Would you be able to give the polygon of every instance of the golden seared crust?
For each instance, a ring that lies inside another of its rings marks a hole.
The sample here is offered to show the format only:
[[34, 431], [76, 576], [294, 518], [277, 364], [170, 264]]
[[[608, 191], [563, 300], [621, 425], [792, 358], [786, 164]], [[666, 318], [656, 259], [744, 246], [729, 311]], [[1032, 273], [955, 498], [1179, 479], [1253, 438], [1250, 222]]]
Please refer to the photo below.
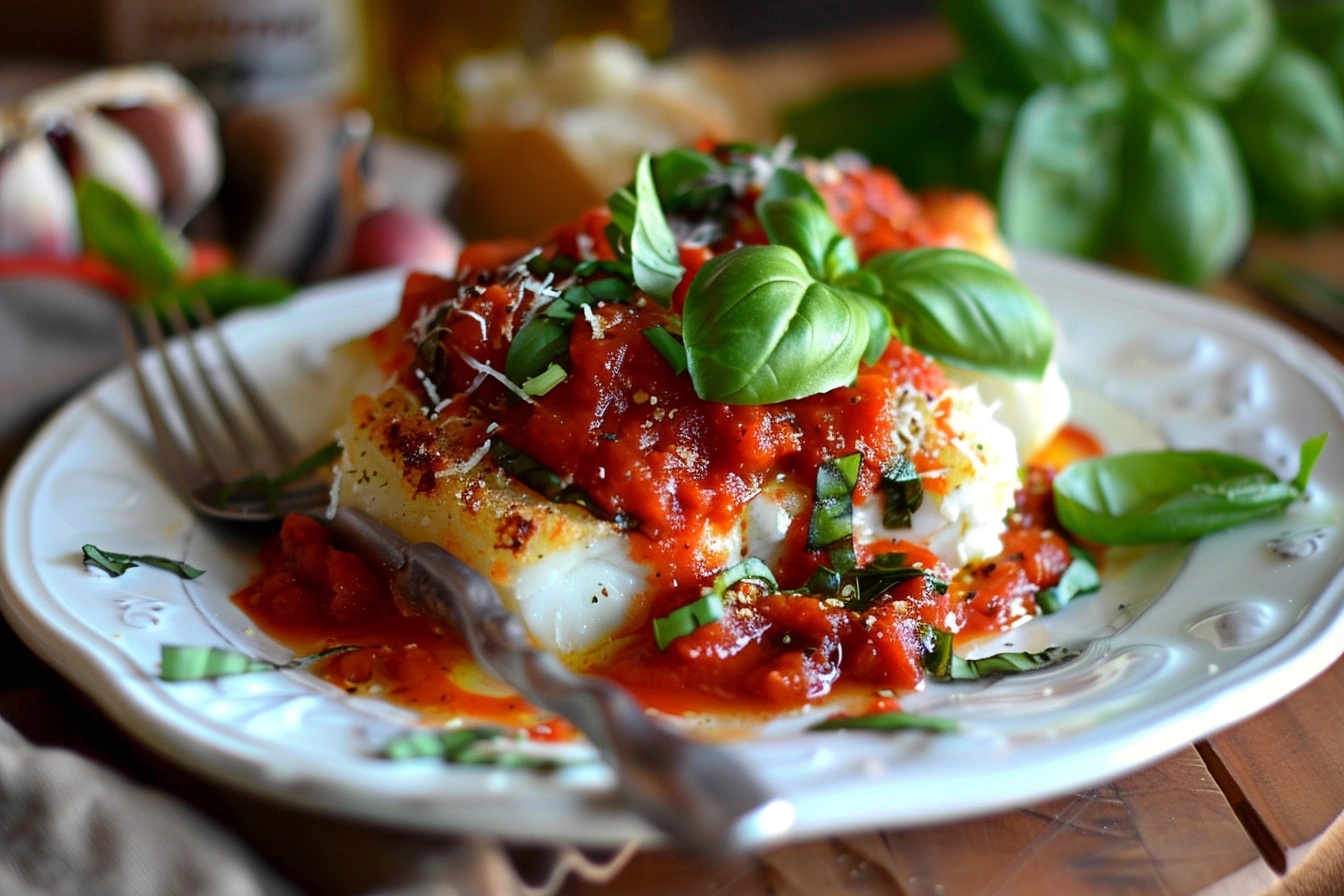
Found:
[[509, 592], [522, 567], [562, 549], [612, 536], [615, 528], [574, 505], [552, 503], [502, 472], [488, 456], [487, 422], [471, 409], [431, 420], [405, 391], [392, 387], [375, 396], [362, 395], [354, 399], [347, 424], [340, 434], [344, 447], [339, 488], [340, 504], [359, 509], [389, 524], [411, 540], [438, 543]]

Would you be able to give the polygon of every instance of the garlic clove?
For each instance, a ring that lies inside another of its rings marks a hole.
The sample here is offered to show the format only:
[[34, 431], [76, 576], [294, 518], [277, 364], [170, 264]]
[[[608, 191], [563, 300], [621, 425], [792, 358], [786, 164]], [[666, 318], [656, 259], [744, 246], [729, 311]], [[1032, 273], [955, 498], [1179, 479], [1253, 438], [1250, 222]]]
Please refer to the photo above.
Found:
[[73, 186], [63, 166], [45, 137], [37, 135], [10, 146], [0, 158], [0, 255], [69, 258], [79, 254], [82, 247]]
[[162, 197], [162, 188], [158, 173], [147, 151], [131, 133], [100, 114], [87, 112], [72, 116], [65, 124], [70, 140], [70, 167], [72, 178], [91, 177], [112, 186], [145, 210], [158, 213]]
[[162, 187], [162, 208], [166, 222], [179, 228], [192, 219], [207, 203], [217, 190], [222, 176], [223, 162], [214, 116], [204, 103], [181, 101], [169, 104], [132, 106], [124, 108], [104, 108], [103, 115], [136, 137], [154, 164]]

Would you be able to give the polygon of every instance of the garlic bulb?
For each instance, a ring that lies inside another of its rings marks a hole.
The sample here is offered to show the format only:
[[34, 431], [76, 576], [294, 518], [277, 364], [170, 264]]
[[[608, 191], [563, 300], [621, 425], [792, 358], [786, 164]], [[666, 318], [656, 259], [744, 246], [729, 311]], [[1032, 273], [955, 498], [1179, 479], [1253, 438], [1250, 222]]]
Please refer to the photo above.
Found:
[[105, 69], [35, 90], [8, 107], [0, 107], [0, 254], [74, 255], [79, 252], [79, 230], [74, 201], [73, 180], [86, 175], [106, 182], [152, 213], [161, 214], [168, 224], [181, 228], [205, 206], [219, 186], [223, 164], [216, 117], [207, 102], [189, 82], [167, 67], [152, 65]]
[[73, 187], [55, 152], [44, 136], [39, 135], [7, 147], [0, 159], [0, 255], [24, 255], [48, 258], [67, 258], [79, 254], [81, 243]]

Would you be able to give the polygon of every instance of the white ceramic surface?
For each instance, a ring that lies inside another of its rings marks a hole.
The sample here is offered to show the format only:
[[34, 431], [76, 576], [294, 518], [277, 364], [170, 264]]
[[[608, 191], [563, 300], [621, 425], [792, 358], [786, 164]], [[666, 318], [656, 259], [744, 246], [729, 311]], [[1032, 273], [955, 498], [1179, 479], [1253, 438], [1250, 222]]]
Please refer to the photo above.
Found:
[[[800, 811], [794, 838], [874, 827], [924, 824], [1018, 806], [1115, 778], [1262, 709], [1325, 669], [1344, 649], [1344, 543], [1337, 526], [1344, 489], [1344, 380], [1336, 363], [1312, 344], [1271, 322], [1209, 299], [1085, 264], [1022, 252], [1021, 273], [1048, 303], [1060, 322], [1064, 373], [1079, 397], [1079, 414], [1115, 448], [1145, 447], [1159, 440], [1180, 448], [1213, 447], [1253, 455], [1291, 477], [1301, 440], [1326, 430], [1333, 432], [1309, 491], [1286, 515], [1205, 539], [1194, 547], [1118, 556], [1103, 591], [1007, 634], [992, 648], [1038, 650], [1054, 642], [1084, 649], [1079, 659], [1041, 672], [995, 681], [933, 686], [906, 701], [906, 708], [954, 717], [964, 724], [958, 734], [799, 733], [813, 717], [783, 719], [752, 740], [732, 746]], [[169, 685], [155, 678], [162, 643], [219, 644], [280, 661], [289, 658], [226, 600], [252, 571], [251, 546], [199, 525], [163, 482], [128, 372], [120, 370], [71, 402], [36, 438], [12, 471], [0, 508], [3, 614], [23, 639], [137, 738], [186, 767], [264, 796], [349, 816], [436, 831], [468, 831], [599, 845], [652, 836], [648, 827], [613, 804], [608, 770], [590, 761], [552, 773], [444, 765], [430, 759], [396, 763], [374, 758], [378, 747], [415, 720], [410, 713], [375, 700], [357, 699], [296, 670]], [[380, 324], [396, 307], [400, 276], [384, 274], [322, 286], [275, 310], [236, 315], [227, 326], [232, 343], [275, 401], [293, 412], [295, 429], [314, 438], [329, 430], [341, 383], [327, 373], [327, 348]], [[79, 547], [84, 544], [182, 557], [209, 572], [191, 584], [160, 573], [109, 579], [82, 567]]]

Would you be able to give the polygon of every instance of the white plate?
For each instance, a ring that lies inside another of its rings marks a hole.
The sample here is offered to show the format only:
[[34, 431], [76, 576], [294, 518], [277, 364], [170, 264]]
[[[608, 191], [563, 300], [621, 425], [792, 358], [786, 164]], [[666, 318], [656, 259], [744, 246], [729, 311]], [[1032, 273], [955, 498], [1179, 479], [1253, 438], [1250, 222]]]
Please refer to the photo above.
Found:
[[[797, 733], [797, 718], [734, 748], [800, 811], [793, 837], [935, 822], [1026, 804], [1109, 780], [1248, 716], [1322, 672], [1344, 650], [1344, 542], [1336, 528], [1344, 484], [1344, 378], [1324, 352], [1284, 328], [1215, 301], [1087, 265], [1023, 253], [1020, 273], [1049, 303], [1062, 326], [1062, 364], [1088, 419], [1115, 445], [1144, 444], [1153, 433], [1176, 447], [1214, 447], [1259, 457], [1284, 475], [1294, 474], [1299, 443], [1324, 430], [1335, 434], [1315, 472], [1309, 498], [1278, 517], [1206, 539], [1189, 551], [1165, 549], [1123, 565], [1101, 592], [1009, 633], [1001, 645], [1035, 650], [1052, 641], [1087, 647], [1081, 658], [1058, 668], [994, 682], [931, 686], [906, 704], [962, 720], [959, 734]], [[129, 375], [121, 369], [70, 403], [35, 439], [12, 473], [2, 499], [4, 614], [21, 637], [135, 736], [182, 765], [258, 794], [343, 815], [436, 831], [474, 831], [516, 838], [614, 846], [652, 831], [613, 803], [607, 769], [587, 763], [553, 773], [441, 765], [433, 759], [394, 763], [374, 758], [376, 749], [414, 720], [411, 713], [374, 700], [356, 699], [297, 670], [170, 685], [155, 678], [161, 643], [218, 644], [284, 660], [287, 652], [259, 634], [226, 598], [253, 570], [249, 545], [198, 525], [161, 479]], [[231, 341], [275, 400], [294, 410], [298, 430], [316, 436], [327, 428], [338, 385], [323, 376], [327, 347], [381, 323], [396, 307], [400, 276], [381, 275], [322, 286], [275, 310], [235, 316], [228, 324]], [[108, 579], [81, 566], [80, 546], [87, 542], [118, 550], [180, 556], [209, 572], [193, 584], [155, 573]], [[1268, 546], [1284, 536], [1301, 556], [1288, 558]]]

